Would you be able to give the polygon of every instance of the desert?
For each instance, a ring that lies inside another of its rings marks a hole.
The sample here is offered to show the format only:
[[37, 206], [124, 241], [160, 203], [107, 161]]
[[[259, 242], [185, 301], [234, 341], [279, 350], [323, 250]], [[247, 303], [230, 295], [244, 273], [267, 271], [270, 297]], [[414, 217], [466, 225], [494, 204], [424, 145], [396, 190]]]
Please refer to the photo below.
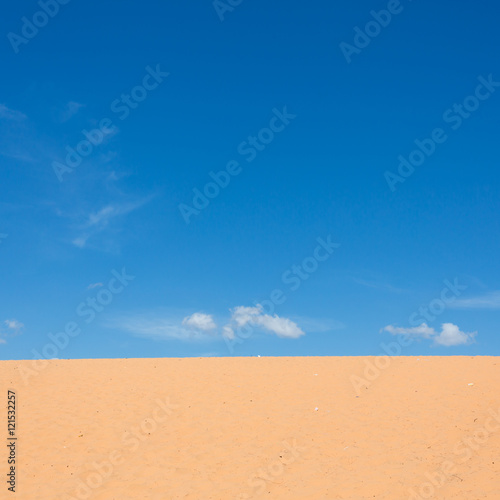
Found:
[[[496, 357], [298, 357], [217, 358], [51, 360], [34, 375], [26, 369], [31, 361], [0, 361], [0, 377], [4, 398], [9, 390], [16, 394], [16, 491], [12, 498], [28, 500], [225, 499], [411, 499], [500, 499], [500, 395], [500, 365]], [[363, 387], [356, 385], [368, 365], [385, 367]], [[9, 473], [6, 447], [3, 478]]]

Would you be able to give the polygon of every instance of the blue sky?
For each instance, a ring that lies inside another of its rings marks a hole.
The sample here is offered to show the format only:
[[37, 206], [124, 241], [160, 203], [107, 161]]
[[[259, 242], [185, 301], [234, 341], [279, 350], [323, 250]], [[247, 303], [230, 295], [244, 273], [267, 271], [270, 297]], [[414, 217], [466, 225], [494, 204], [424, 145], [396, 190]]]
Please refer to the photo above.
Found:
[[2, 183], [0, 238], [0, 359], [182, 356], [376, 355], [403, 335], [411, 340], [401, 354], [500, 355], [497, 325], [500, 315], [498, 120], [500, 114], [498, 4], [489, 0], [479, 7], [455, 2], [406, 1], [270, 2], [259, 1], [127, 2], [120, 5], [93, 1], [22, 1], [8, 4], [1, 19], [3, 75], [0, 85], [0, 156]]

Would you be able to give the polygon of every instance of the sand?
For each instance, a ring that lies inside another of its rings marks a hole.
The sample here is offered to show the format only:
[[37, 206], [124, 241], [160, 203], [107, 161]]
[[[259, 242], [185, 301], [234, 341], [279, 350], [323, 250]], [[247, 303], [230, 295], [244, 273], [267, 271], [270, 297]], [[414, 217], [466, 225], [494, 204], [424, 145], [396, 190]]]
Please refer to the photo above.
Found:
[[0, 461], [1, 478], [0, 497], [31, 500], [84, 499], [103, 500], [150, 499], [360, 499], [500, 499], [500, 359], [493, 357], [409, 357], [387, 358], [349, 357], [252, 358], [52, 360], [34, 370], [33, 361], [0, 361], [0, 396], [5, 402], [0, 420], [1, 438], [7, 439], [7, 389], [16, 390], [16, 493], [7, 491], [8, 447]]

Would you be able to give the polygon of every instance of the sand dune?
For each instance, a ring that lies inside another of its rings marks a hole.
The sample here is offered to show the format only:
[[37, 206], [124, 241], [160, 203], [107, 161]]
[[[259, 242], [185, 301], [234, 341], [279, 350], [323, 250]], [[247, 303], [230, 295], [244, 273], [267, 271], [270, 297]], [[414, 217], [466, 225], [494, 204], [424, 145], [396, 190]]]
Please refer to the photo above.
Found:
[[[0, 361], [1, 394], [7, 408], [7, 389], [15, 390], [17, 401], [16, 494], [7, 491], [8, 483], [2, 480], [0, 497], [28, 500], [82, 499], [107, 500], [146, 499], [339, 499], [500, 499], [500, 361], [493, 357], [407, 357], [384, 359], [355, 357], [68, 360], [53, 360], [34, 369], [32, 361]], [[0, 461], [3, 478], [8, 471], [8, 448], [4, 448], [6, 457]], [[0, 419], [5, 439], [7, 435], [7, 410]]]

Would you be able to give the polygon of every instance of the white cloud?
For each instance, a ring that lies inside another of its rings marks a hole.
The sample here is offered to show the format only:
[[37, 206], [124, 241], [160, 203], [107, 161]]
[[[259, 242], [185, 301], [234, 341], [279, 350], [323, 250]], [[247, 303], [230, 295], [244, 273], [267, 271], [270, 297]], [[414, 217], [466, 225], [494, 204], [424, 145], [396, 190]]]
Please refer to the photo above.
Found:
[[281, 318], [276, 315], [272, 316], [268, 315], [262, 315], [255, 318], [255, 323], [265, 329], [275, 334], [280, 337], [291, 338], [297, 338], [306, 333], [300, 329], [296, 323], [287, 318]]
[[212, 315], [199, 312], [186, 316], [181, 320], [178, 315], [160, 311], [130, 315], [126, 315], [107, 320], [106, 327], [117, 329], [136, 335], [159, 340], [173, 339], [184, 340], [212, 340], [224, 338], [234, 339], [236, 330], [246, 325], [272, 333], [282, 338], [298, 338], [306, 333], [292, 320], [274, 315], [264, 314], [262, 306], [252, 307], [239, 306], [233, 309], [229, 323], [222, 327], [217, 335], [217, 326]]
[[215, 330], [216, 326], [212, 316], [202, 313], [195, 313], [190, 316], [184, 318], [181, 325], [197, 330], [206, 331]]
[[224, 327], [223, 334], [228, 338], [234, 338], [234, 332], [235, 328], [241, 328], [248, 324], [252, 326], [261, 328], [275, 334], [279, 337], [286, 338], [297, 338], [306, 333], [294, 322], [287, 318], [281, 318], [277, 315], [271, 316], [266, 314], [262, 314], [263, 308], [260, 304], [255, 307], [251, 307], [239, 306], [234, 308], [230, 323]]
[[239, 327], [243, 326], [249, 322], [261, 313], [262, 307], [252, 307], [238, 306], [233, 309], [232, 319], [236, 324]]
[[26, 115], [19, 111], [13, 110], [9, 108], [3, 104], [0, 104], [0, 118], [3, 118], [8, 120], [19, 121], [26, 119]]
[[469, 333], [461, 331], [458, 326], [451, 323], [446, 323], [442, 324], [440, 333], [424, 323], [417, 327], [409, 328], [395, 327], [391, 325], [385, 327], [380, 331], [386, 331], [394, 335], [402, 334], [409, 335], [414, 338], [418, 338], [433, 339], [435, 344], [448, 347], [450, 346], [465, 345], [473, 342], [477, 332], [471, 332]]
[[471, 343], [478, 332], [466, 333], [459, 330], [458, 326], [451, 323], [444, 323], [442, 326], [442, 330], [439, 334], [434, 340], [436, 344], [447, 346], [451, 346], [467, 344]]
[[489, 293], [482, 295], [470, 298], [456, 300], [448, 306], [451, 308], [462, 309], [500, 309], [500, 291], [494, 291]]

